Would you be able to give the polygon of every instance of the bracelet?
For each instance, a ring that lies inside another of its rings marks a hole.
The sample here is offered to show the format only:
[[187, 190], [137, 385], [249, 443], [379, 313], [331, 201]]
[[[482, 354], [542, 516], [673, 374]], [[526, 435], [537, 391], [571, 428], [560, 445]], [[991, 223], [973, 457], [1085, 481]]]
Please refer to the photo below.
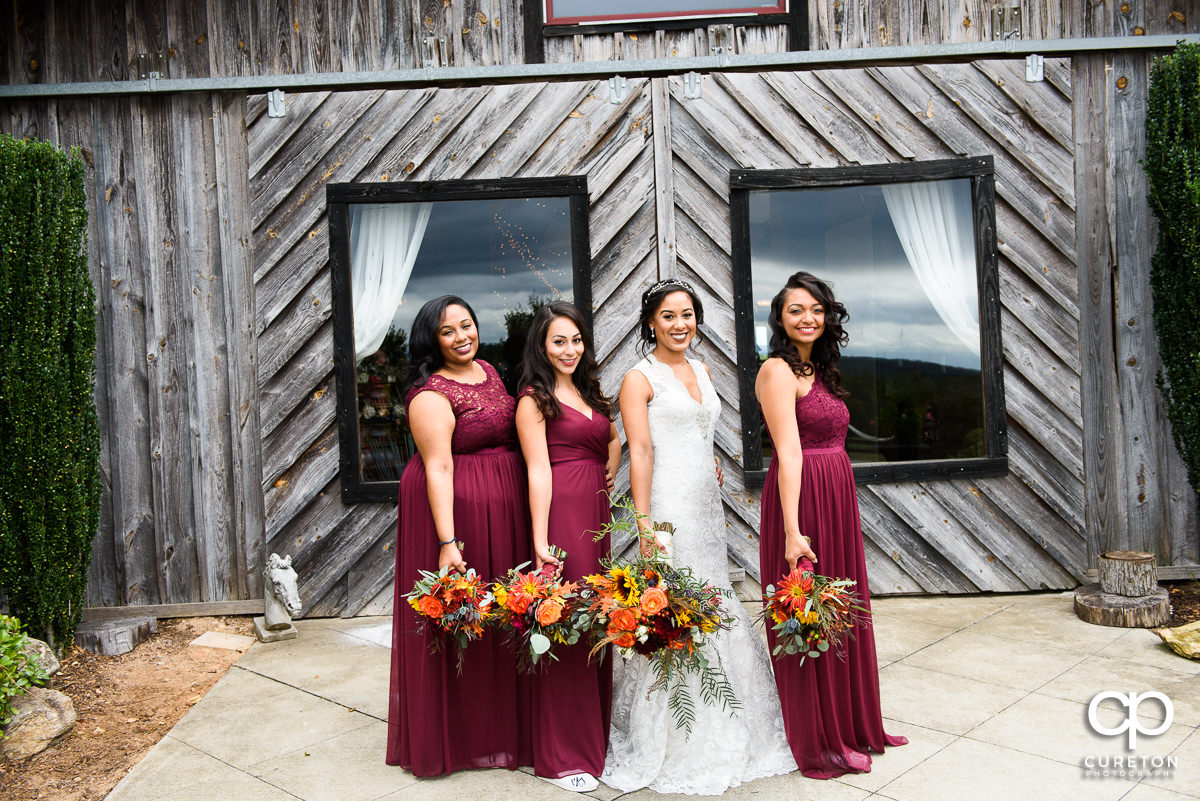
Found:
[[446, 541], [439, 541], [439, 549], [448, 545], [457, 545], [461, 547], [463, 543], [457, 539], [453, 539]]

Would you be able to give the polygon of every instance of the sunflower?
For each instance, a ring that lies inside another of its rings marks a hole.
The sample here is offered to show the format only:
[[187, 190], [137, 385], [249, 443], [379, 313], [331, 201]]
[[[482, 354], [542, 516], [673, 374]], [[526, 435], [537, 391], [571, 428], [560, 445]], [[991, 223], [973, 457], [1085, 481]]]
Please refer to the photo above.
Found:
[[631, 606], [639, 602], [639, 593], [636, 580], [629, 567], [617, 567], [609, 571], [609, 575], [614, 583], [613, 593], [615, 598], [623, 604]]

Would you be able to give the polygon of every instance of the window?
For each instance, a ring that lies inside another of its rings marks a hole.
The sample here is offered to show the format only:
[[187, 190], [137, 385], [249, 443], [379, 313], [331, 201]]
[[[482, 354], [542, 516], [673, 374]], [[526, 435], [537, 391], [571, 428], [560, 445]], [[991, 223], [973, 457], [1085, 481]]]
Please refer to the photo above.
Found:
[[771, 446], [753, 394], [757, 369], [769, 352], [767, 319], [771, 300], [793, 272], [804, 269], [829, 282], [850, 315], [846, 327], [850, 339], [839, 363], [851, 418], [846, 444], [859, 483], [1003, 474], [1007, 469], [994, 212], [994, 173], [991, 157], [931, 162], [803, 170], [736, 170], [731, 174], [734, 271], [745, 466], [750, 480], [762, 481]]
[[590, 313], [590, 289], [586, 178], [563, 178], [330, 185], [326, 193], [329, 210], [342, 501], [395, 501], [401, 471], [415, 449], [407, 423], [401, 387], [407, 374], [407, 331], [421, 305], [440, 294], [457, 294], [471, 304], [479, 320], [480, 357], [495, 365], [512, 393], [525, 334], [534, 310], [548, 300], [573, 300], [587, 317]]
[[545, 19], [547, 24], [556, 25], [567, 24], [624, 22], [635, 20], [663, 20], [675, 18], [710, 18], [741, 15], [784, 14], [789, 10], [787, 0], [776, 0], [772, 2], [751, 2], [735, 0], [605, 0], [601, 3], [594, 0], [545, 0]]
[[775, 25], [787, 27], [787, 48], [791, 50], [808, 50], [808, 3], [785, 0], [604, 0], [524, 0], [526, 61], [531, 64], [544, 59], [544, 37], [568, 36], [580, 34], [610, 35], [616, 31], [634, 33], [673, 30], [687, 31], [707, 27], [708, 47], [720, 46], [732, 50], [731, 31], [736, 26]]

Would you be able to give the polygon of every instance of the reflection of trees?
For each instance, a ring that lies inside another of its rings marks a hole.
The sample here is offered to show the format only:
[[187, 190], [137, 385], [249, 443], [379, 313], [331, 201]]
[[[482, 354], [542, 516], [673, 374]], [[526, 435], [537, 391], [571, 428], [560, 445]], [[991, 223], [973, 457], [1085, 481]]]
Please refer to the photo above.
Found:
[[398, 480], [402, 468], [413, 449], [400, 391], [407, 373], [407, 331], [397, 326], [389, 329], [379, 349], [359, 363], [357, 374], [357, 401], [360, 435], [360, 447], [363, 479], [367, 481]]
[[537, 311], [550, 302], [551, 298], [531, 293], [525, 303], [505, 312], [504, 319], [506, 334], [504, 341], [479, 345], [479, 356], [496, 367], [509, 393], [514, 395], [519, 389], [516, 383], [523, 352], [532, 320]]

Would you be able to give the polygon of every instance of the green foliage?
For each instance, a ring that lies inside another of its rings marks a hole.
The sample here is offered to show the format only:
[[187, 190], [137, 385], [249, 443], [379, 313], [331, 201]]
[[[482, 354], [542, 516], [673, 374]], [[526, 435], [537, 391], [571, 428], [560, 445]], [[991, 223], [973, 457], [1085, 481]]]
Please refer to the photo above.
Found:
[[86, 216], [83, 161], [46, 143], [16, 140], [0, 134], [0, 466], [0, 586], [5, 589], [11, 610], [23, 620], [29, 631], [61, 653], [72, 638], [80, 615], [93, 539], [99, 519], [99, 434], [94, 402], [95, 302], [84, 250]]
[[1150, 188], [1149, 204], [1159, 222], [1158, 244], [1150, 267], [1155, 326], [1164, 368], [1158, 379], [1178, 449], [1186, 465], [1192, 489], [1200, 493], [1200, 44], [1179, 44], [1173, 53], [1154, 60], [1147, 102], [1145, 168]]
[[13, 617], [0, 615], [0, 730], [12, 719], [11, 700], [25, 692], [30, 686], [44, 684], [49, 678], [44, 669], [35, 661], [28, 659], [24, 651], [25, 645], [29, 638], [21, 630], [20, 621]]

